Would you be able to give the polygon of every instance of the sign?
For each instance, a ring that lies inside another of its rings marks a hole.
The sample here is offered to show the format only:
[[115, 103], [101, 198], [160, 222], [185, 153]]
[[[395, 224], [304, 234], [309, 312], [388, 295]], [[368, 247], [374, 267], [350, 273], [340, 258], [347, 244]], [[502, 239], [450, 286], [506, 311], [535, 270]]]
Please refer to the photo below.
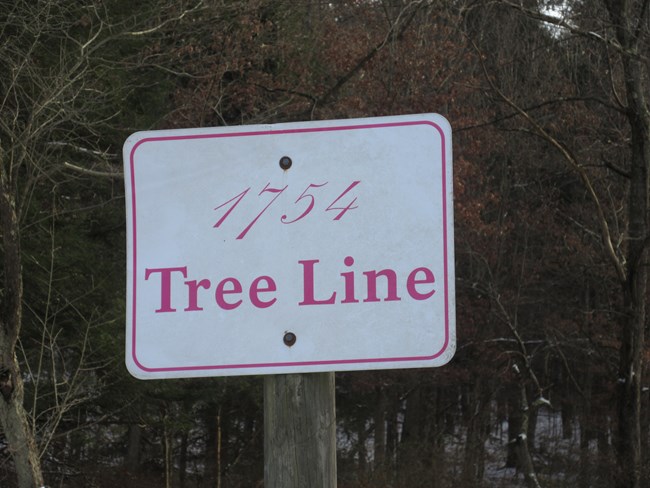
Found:
[[428, 114], [364, 119], [142, 132], [131, 135], [124, 146], [127, 223], [127, 312], [126, 361], [129, 371], [139, 379], [334, 371], [439, 366], [450, 360], [455, 350], [455, 319], [451, 129], [444, 117]]

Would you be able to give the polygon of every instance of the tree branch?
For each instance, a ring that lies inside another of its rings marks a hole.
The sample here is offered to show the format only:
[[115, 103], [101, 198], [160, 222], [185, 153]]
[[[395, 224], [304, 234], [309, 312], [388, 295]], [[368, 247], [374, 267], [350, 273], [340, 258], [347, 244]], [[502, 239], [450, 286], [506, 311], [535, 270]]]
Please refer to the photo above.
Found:
[[65, 168], [90, 176], [100, 177], [104, 178], [123, 179], [124, 175], [120, 172], [106, 172], [89, 169], [78, 166], [73, 164], [66, 161], [62, 164]]
[[[577, 160], [570, 150], [555, 137], [546, 130], [526, 111], [517, 104], [502, 91], [494, 82], [490, 76], [484, 63], [481, 56], [479, 56], [485, 76], [492, 90], [508, 105], [518, 113], [533, 127], [537, 134], [558, 150], [567, 163], [579, 176], [596, 208], [602, 242], [605, 248], [606, 253], [614, 267], [620, 283], [625, 283], [627, 280], [624, 261], [618, 256], [614, 247], [610, 229], [605, 213], [599, 198], [584, 167]], [[482, 53], [472, 40], [474, 47], [480, 55]]]
[[609, 46], [626, 55], [646, 62], [650, 60], [647, 56], [635, 51], [630, 50], [623, 46], [617, 41], [613, 39], [609, 39], [595, 32], [581, 29], [571, 24], [564, 19], [558, 18], [527, 8], [520, 4], [514, 3], [507, 0], [500, 0], [501, 4], [519, 11], [529, 17], [567, 30], [574, 34], [604, 43]]
[[173, 22], [177, 22], [182, 20], [186, 15], [193, 13], [205, 8], [203, 4], [203, 0], [199, 0], [196, 6], [185, 10], [179, 15], [176, 17], [168, 19], [155, 26], [151, 28], [139, 31], [126, 32], [124, 35], [136, 37], [143, 36], [156, 32], [160, 30], [167, 25]]
[[[335, 84], [315, 101], [312, 111], [318, 105], [323, 105], [336, 95], [345, 84], [356, 74], [387, 44], [391, 37], [400, 38], [404, 33], [413, 20], [419, 9], [424, 4], [424, 0], [418, 0], [408, 3], [399, 14], [396, 20], [391, 26], [385, 37], [354, 65], [350, 70], [337, 80]], [[404, 21], [402, 19], [410, 8], [414, 9]]]

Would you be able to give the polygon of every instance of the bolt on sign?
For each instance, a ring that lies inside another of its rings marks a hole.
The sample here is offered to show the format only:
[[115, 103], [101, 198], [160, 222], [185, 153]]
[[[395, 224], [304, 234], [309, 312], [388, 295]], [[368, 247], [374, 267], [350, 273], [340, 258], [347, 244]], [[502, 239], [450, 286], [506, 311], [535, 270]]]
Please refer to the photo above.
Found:
[[440, 114], [417, 115], [265, 125], [140, 132], [129, 137], [124, 146], [127, 223], [127, 311], [126, 364], [132, 375], [143, 379], [423, 367], [439, 366], [451, 360], [455, 349], [455, 301], [453, 235], [451, 128]]

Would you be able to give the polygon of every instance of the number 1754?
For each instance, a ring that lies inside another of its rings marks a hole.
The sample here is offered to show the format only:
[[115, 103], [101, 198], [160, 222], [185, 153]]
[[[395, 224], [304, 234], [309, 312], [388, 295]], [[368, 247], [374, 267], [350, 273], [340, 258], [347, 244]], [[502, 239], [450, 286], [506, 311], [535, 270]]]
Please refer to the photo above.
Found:
[[[322, 194], [326, 193], [328, 182], [318, 184], [310, 183], [304, 191], [299, 195], [293, 204], [303, 206], [302, 212], [297, 211], [295, 215], [283, 214], [280, 219], [281, 224], [293, 224], [303, 219], [313, 211], [317, 198], [327, 198]], [[355, 204], [357, 198], [347, 194], [360, 184], [359, 180], [353, 182], [332, 201], [325, 210], [325, 212], [338, 212], [331, 220], [338, 221], [349, 211], [359, 207]], [[268, 204], [256, 215], [238, 235], [236, 239], [243, 239], [260, 218], [288, 187], [272, 188], [268, 182], [265, 187], [257, 194], [258, 198], [266, 194], [270, 197]], [[213, 227], [218, 228], [227, 220], [230, 215], [250, 191], [250, 186], [237, 195], [214, 208], [215, 212], [224, 208], [224, 213]]]

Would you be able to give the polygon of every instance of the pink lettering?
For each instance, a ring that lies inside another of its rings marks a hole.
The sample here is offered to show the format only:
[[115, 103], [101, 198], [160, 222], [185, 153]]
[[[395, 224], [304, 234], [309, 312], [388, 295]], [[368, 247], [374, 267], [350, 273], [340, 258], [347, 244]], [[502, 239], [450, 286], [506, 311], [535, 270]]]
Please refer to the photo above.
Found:
[[[224, 297], [224, 295], [231, 294], [240, 294], [242, 291], [242, 285], [236, 278], [226, 278], [221, 281], [218, 284], [215, 291], [215, 299], [220, 308], [227, 310], [231, 310], [237, 308], [243, 301], [240, 299], [232, 303], [227, 302]], [[232, 285], [228, 288], [225, 288], [228, 284]]]
[[367, 278], [367, 297], [363, 302], [377, 302], [381, 300], [377, 296], [377, 277], [382, 276], [386, 278], [387, 286], [387, 292], [385, 301], [397, 301], [402, 300], [397, 295], [397, 276], [395, 271], [391, 269], [385, 269], [378, 271], [368, 271], [363, 273]]
[[[407, 279], [407, 290], [410, 296], [416, 300], [424, 300], [434, 295], [435, 292], [434, 288], [427, 292], [421, 293], [417, 291], [416, 286], [420, 284], [431, 284], [435, 283], [435, 278], [433, 273], [429, 268], [421, 267], [413, 270], [409, 275]], [[416, 277], [419, 272], [424, 273], [424, 279], [417, 279]]]
[[[365, 289], [359, 290], [355, 289], [355, 271], [351, 270], [339, 273], [343, 280], [342, 289], [338, 288], [330, 292], [320, 289], [323, 298], [316, 298], [316, 289], [315, 266], [319, 261], [318, 259], [298, 261], [303, 267], [303, 298], [298, 305], [331, 305], [337, 303], [345, 304], [352, 303], [359, 303], [360, 297], [364, 303], [389, 302], [402, 300], [398, 291], [399, 286], [404, 286], [395, 269], [389, 268], [378, 270], [369, 270], [362, 273], [366, 277], [365, 284]], [[433, 273], [429, 268], [419, 267], [412, 270], [408, 275], [405, 288], [411, 298], [418, 300], [425, 300], [434, 295], [435, 291], [432, 286], [425, 287], [436, 282]], [[353, 256], [346, 256], [342, 263], [347, 267], [351, 269], [355, 262]], [[341, 298], [337, 301], [338, 292]], [[325, 267], [323, 273], [329, 268]], [[361, 295], [357, 299], [357, 293]]]
[[[276, 298], [266, 301], [261, 300], [259, 297], [259, 293], [275, 292], [277, 289], [275, 282], [270, 276], [260, 276], [254, 280], [251, 284], [249, 292], [249, 297], [253, 305], [258, 308], [267, 308], [273, 305], [277, 300]], [[261, 288], [260, 284], [263, 280], [266, 282], [266, 286]]]
[[[420, 301], [430, 299], [436, 292], [434, 287], [435, 279], [433, 271], [426, 267], [418, 267], [409, 272], [404, 285], [395, 270], [391, 268], [363, 271], [365, 278], [365, 289], [356, 289], [356, 276], [353, 268], [355, 261], [352, 256], [346, 256], [342, 264], [349, 269], [339, 274], [343, 281], [333, 290], [328, 290], [322, 286], [318, 286], [315, 267], [321, 261], [317, 259], [299, 260], [298, 264], [302, 266], [302, 300], [298, 302], [298, 306], [313, 305], [353, 304], [362, 301], [366, 303], [402, 301], [397, 288], [404, 287], [410, 298]], [[272, 276], [262, 275], [253, 279], [248, 287], [235, 277], [227, 277], [217, 282], [214, 288], [214, 299], [218, 307], [224, 310], [234, 310], [241, 306], [247, 298], [253, 307], [263, 310], [272, 306], [278, 301], [274, 293], [278, 291], [278, 287]], [[200, 291], [212, 289], [211, 279], [186, 279], [188, 275], [187, 266], [182, 267], [150, 268], [145, 269], [144, 279], [148, 282], [153, 275], [160, 275], [160, 304], [154, 313], [165, 313], [176, 312], [172, 295], [172, 279], [175, 273], [180, 273], [188, 290], [184, 311], [188, 312], [205, 310], [200, 302], [206, 299], [207, 293]], [[319, 273], [331, 273], [331, 269], [326, 266]]]
[[314, 265], [320, 261], [315, 259], [313, 260], [309, 260], [299, 261], [299, 263], [303, 265], [303, 287], [304, 295], [303, 301], [299, 302], [299, 305], [316, 305], [331, 304], [335, 303], [336, 297], [336, 292], [333, 292], [328, 299], [320, 300], [315, 300], [314, 277]]
[[[340, 303], [357, 303], [360, 301], [355, 298], [355, 293], [354, 272], [352, 271], [340, 273], [344, 279], [345, 285], [345, 297]], [[354, 264], [354, 260], [351, 256], [347, 256], [344, 260], [344, 264], [348, 267], [350, 267]]]
[[210, 289], [211, 283], [208, 279], [204, 279], [197, 282], [197, 280], [186, 281], [185, 284], [188, 288], [188, 299], [189, 305], [183, 310], [188, 311], [200, 311], [204, 309], [198, 306], [198, 288]]
[[161, 304], [160, 308], [155, 310], [156, 313], [173, 312], [177, 310], [171, 307], [171, 274], [174, 272], [181, 272], [185, 279], [187, 276], [187, 267], [177, 267], [173, 268], [145, 268], [145, 280], [148, 280], [151, 274], [160, 273], [161, 291]]

